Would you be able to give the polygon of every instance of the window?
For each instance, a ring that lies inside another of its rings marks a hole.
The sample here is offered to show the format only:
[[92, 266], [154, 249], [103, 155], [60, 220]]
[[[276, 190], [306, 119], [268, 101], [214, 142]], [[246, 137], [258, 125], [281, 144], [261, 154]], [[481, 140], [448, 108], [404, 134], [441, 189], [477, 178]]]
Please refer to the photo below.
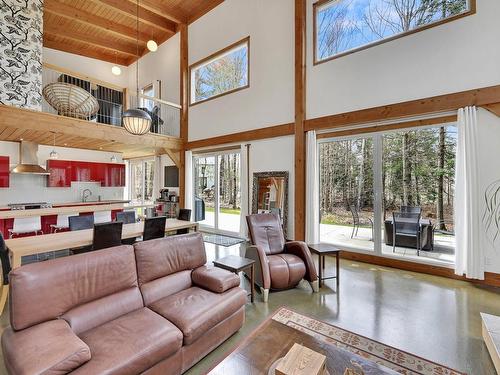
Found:
[[412, 1], [402, 0], [332, 0], [328, 1], [320, 1], [314, 5], [314, 40], [315, 44], [314, 57], [315, 63], [324, 61], [341, 56], [385, 42], [474, 13], [475, 9], [475, 0], [416, 0]]
[[198, 62], [190, 67], [190, 104], [195, 104], [249, 87], [249, 36], [243, 40], [236, 43]]
[[[426, 127], [338, 139], [320, 140], [318, 151], [319, 162], [320, 222], [320, 240], [350, 249], [373, 252], [382, 255], [453, 264], [455, 260], [454, 209], [455, 164], [456, 156], [457, 130], [455, 124], [445, 124], [437, 127]], [[403, 212], [417, 212], [420, 216], [421, 245], [417, 245], [416, 238], [409, 230], [404, 238], [398, 234], [393, 247], [393, 215]], [[417, 253], [417, 247], [423, 250]]]
[[130, 187], [129, 185], [130, 193], [130, 199], [135, 203], [153, 202], [153, 192], [154, 170], [154, 160], [134, 160], [130, 162]]

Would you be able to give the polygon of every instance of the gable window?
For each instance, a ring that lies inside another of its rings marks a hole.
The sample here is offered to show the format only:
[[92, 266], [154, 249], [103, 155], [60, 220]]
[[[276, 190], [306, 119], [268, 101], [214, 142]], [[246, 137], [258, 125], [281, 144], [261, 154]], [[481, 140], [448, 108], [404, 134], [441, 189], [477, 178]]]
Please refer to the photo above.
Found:
[[413, 33], [468, 15], [475, 13], [475, 0], [332, 0], [320, 1], [314, 4], [314, 59], [316, 63], [332, 59]]
[[190, 105], [195, 104], [224, 95], [249, 87], [249, 36], [245, 39], [223, 49], [208, 57], [194, 64], [190, 68]]

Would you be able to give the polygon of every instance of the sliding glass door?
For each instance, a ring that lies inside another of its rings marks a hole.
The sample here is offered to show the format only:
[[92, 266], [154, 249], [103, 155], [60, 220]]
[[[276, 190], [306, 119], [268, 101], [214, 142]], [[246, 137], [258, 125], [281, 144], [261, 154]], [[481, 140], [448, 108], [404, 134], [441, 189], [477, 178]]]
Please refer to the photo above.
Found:
[[217, 153], [198, 155], [193, 157], [193, 172], [194, 200], [193, 207], [204, 207], [204, 216], [199, 217], [198, 220], [202, 228], [219, 232], [226, 232], [234, 234], [238, 233], [240, 229], [240, 204], [241, 200], [240, 187], [240, 156], [239, 152], [223, 152]]
[[[418, 128], [344, 138], [321, 139], [318, 146], [320, 195], [320, 241], [338, 245], [348, 249], [374, 252], [381, 255], [411, 258], [415, 260], [429, 259], [454, 264], [455, 241], [453, 216], [456, 146], [456, 128], [453, 124], [437, 127]], [[396, 232], [396, 241], [393, 232], [393, 216], [407, 219], [416, 223], [408, 233]]]

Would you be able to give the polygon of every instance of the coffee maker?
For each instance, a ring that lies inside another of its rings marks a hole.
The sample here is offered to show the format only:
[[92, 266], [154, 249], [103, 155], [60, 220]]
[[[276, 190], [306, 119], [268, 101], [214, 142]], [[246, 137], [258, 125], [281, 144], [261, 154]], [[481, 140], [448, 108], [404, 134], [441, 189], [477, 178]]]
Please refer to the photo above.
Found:
[[164, 188], [160, 190], [160, 198], [159, 200], [167, 202], [168, 200], [169, 202], [169, 190], [165, 188]]

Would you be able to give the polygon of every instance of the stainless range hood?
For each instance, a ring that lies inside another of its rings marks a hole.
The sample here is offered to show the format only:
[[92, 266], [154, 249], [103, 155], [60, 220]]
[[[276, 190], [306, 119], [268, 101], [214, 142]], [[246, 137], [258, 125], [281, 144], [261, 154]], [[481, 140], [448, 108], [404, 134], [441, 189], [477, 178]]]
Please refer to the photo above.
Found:
[[10, 173], [23, 174], [47, 175], [51, 174], [47, 170], [38, 165], [38, 144], [31, 142], [25, 141], [21, 141], [20, 148], [20, 162]]

